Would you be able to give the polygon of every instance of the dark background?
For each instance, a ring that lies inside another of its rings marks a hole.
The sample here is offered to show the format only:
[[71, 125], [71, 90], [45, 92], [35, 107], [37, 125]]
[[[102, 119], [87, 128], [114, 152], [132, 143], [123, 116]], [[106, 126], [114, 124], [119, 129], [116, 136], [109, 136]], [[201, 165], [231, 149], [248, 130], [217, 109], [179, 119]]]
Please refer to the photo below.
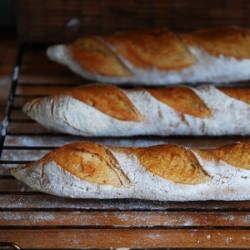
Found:
[[15, 0], [0, 0], [0, 27], [3, 28], [14, 28], [15, 26]]

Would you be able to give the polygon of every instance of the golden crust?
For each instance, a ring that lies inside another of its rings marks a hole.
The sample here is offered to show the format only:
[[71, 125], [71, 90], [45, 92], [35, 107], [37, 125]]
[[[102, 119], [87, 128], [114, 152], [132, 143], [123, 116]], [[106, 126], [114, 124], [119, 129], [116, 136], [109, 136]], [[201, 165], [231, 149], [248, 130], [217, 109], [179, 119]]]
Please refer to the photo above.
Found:
[[234, 143], [236, 144], [232, 144], [220, 147], [215, 149], [199, 150], [195, 150], [195, 152], [199, 154], [201, 158], [205, 160], [212, 161], [217, 161], [222, 160], [227, 163], [235, 167], [246, 169], [250, 169], [250, 143]]
[[239, 100], [248, 104], [250, 104], [250, 88], [243, 88], [227, 87], [223, 87], [218, 90], [222, 91], [225, 94], [235, 99]]
[[186, 87], [182, 87], [160, 88], [147, 88], [146, 90], [153, 96], [161, 102], [171, 107], [177, 111], [184, 114], [188, 114], [197, 117], [201, 118], [205, 118], [211, 116], [211, 111], [195, 92], [191, 89]]
[[196, 46], [203, 49], [209, 53], [217, 57], [221, 55], [228, 57], [233, 57], [240, 60], [243, 59], [250, 59], [250, 30], [238, 27], [223, 27], [221, 28], [212, 28], [200, 30], [192, 33], [186, 34], [179, 34], [184, 43], [191, 46]]
[[[172, 182], [183, 184], [198, 184], [206, 182], [210, 177], [200, 164], [195, 155], [192, 151], [181, 146], [175, 145], [160, 145], [144, 148], [132, 148], [106, 147], [98, 144], [85, 142], [76, 142], [62, 147], [51, 152], [39, 161], [44, 164], [53, 160], [58, 165], [75, 176], [91, 183], [110, 185], [117, 187], [128, 186], [130, 181], [117, 162], [111, 151], [135, 155], [140, 162], [141, 166], [152, 173]], [[236, 143], [217, 148], [209, 149], [193, 149], [202, 158], [208, 161], [223, 161], [234, 167], [246, 169], [250, 170], [250, 143]]]
[[218, 158], [222, 160], [231, 165], [239, 168], [250, 169], [250, 143], [234, 143], [236, 144], [227, 145], [213, 150], [213, 154]]
[[72, 55], [75, 60], [85, 69], [92, 73], [99, 74], [105, 76], [120, 76], [118, 77], [126, 76], [130, 76], [131, 72], [127, 69], [115, 55], [107, 46], [95, 37], [85, 37], [77, 40], [70, 46]]
[[183, 147], [175, 145], [159, 145], [154, 147], [131, 149], [124, 149], [120, 148], [119, 150], [125, 153], [131, 153], [135, 154], [138, 158], [142, 166], [146, 168], [149, 171], [163, 178], [177, 183], [186, 184], [197, 184], [206, 182], [209, 178], [208, 174], [204, 171], [194, 155], [191, 151], [186, 149]]
[[[110, 85], [87, 85], [79, 88], [75, 88], [61, 92], [61, 95], [67, 95], [86, 103], [87, 104], [116, 119], [127, 121], [141, 121], [143, 118], [133, 104], [122, 90], [123, 89]], [[211, 116], [212, 112], [198, 95], [190, 88], [182, 86], [175, 87], [167, 87], [147, 88], [143, 88], [147, 91], [155, 98], [159, 101], [169, 106], [181, 114], [187, 114], [196, 117], [203, 118], [207, 118]], [[237, 100], [250, 104], [250, 88], [222, 87], [218, 89], [225, 94]]]
[[193, 151], [197, 153], [203, 160], [209, 161], [218, 162], [220, 159], [213, 154], [212, 150], [204, 149], [194, 149]]
[[94, 36], [84, 37], [77, 40], [70, 46], [73, 58], [85, 69], [91, 73], [106, 76], [128, 77], [133, 74], [120, 59], [118, 55], [122, 56], [134, 66], [148, 70], [152, 69], [165, 70], [173, 70], [178, 71], [191, 66], [196, 63], [196, 59], [189, 50], [187, 46], [194, 46], [200, 48], [217, 57], [221, 55], [238, 59], [250, 59], [250, 30], [237, 27], [224, 27], [222, 28], [213, 28], [205, 29], [190, 33], [176, 34], [165, 29], [158, 29], [146, 31], [134, 31], [117, 33], [103, 38], [116, 49], [117, 55], [110, 49], [104, 41]]
[[128, 185], [129, 181], [128, 177], [124, 174], [115, 158], [109, 150], [103, 146], [97, 144], [91, 143], [85, 143], [80, 142], [66, 145], [49, 153], [46, 157], [40, 161], [55, 161], [57, 165], [58, 165], [75, 176], [86, 181], [97, 184], [101, 184], [110, 185], [115, 187], [119, 187]]
[[159, 30], [146, 31], [124, 32], [115, 34], [111, 36], [105, 38], [116, 50], [116, 51], [132, 64], [136, 66], [141, 68], [148, 69], [155, 68], [161, 70], [180, 70], [188, 67], [192, 65], [196, 62], [195, 58], [192, 55], [186, 48], [175, 34], [171, 32], [164, 29], [157, 29]]
[[104, 113], [112, 117], [120, 120], [129, 121], [140, 121], [142, 118], [139, 113], [135, 107], [129, 99], [123, 92], [120, 88], [110, 85], [88, 85], [83, 87], [70, 89], [62, 93], [63, 94], [71, 96], [89, 105], [94, 107]]

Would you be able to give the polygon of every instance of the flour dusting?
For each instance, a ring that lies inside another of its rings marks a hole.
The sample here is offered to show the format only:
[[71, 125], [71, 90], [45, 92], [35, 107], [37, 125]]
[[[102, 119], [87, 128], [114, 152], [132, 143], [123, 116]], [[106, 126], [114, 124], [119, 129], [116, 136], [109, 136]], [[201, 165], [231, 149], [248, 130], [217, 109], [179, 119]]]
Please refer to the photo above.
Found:
[[[149, 200], [176, 201], [201, 200], [246, 200], [250, 199], [249, 186], [250, 172], [249, 170], [237, 168], [228, 164], [223, 161], [208, 161], [201, 158], [197, 153], [193, 151], [195, 156], [204, 170], [208, 173], [209, 179], [203, 183], [193, 185], [176, 183], [154, 174], [143, 167], [137, 157], [132, 153], [122, 153], [112, 148], [111, 151], [122, 170], [130, 181], [129, 186], [115, 187], [108, 185], [101, 185], [86, 181], [71, 174], [58, 165], [52, 160], [44, 162], [35, 162], [28, 166], [12, 169], [11, 172], [16, 178], [24, 182], [29, 186], [37, 190], [60, 196], [76, 198], [116, 199], [117, 198], [129, 198]], [[190, 220], [186, 223], [192, 223]]]
[[[122, 63], [127, 66], [134, 75], [127, 77], [116, 77], [99, 75], [88, 71], [82, 67], [73, 58], [69, 47], [64, 45], [56, 45], [48, 48], [47, 53], [48, 57], [53, 61], [68, 66], [71, 70], [84, 78], [100, 82], [119, 84], [127, 83], [151, 85], [171, 85], [185, 82], [186, 83], [208, 82], [212, 82], [216, 84], [226, 83], [235, 81], [246, 80], [250, 78], [250, 60], [248, 59], [238, 60], [234, 58], [226, 57], [222, 55], [215, 57], [198, 47], [189, 47], [190, 52], [197, 58], [197, 63], [180, 71], [162, 71], [155, 68], [147, 69], [138, 68], [133, 65], [121, 55], [117, 54]], [[106, 43], [111, 50], [116, 53], [115, 48], [101, 38], [99, 37], [102, 41]]]
[[[250, 116], [250, 105], [226, 95], [218, 89], [212, 86], [204, 86], [192, 89], [204, 102], [211, 111], [211, 116], [206, 118], [201, 118], [185, 114], [181, 115], [178, 111], [154, 98], [150, 93], [145, 90], [124, 90], [124, 92], [139, 112], [143, 118], [141, 122], [119, 120], [112, 117], [85, 103], [70, 96], [47, 97], [35, 99], [25, 104], [23, 111], [30, 117], [49, 129], [75, 135], [90, 136], [124, 136], [147, 135], [216, 135], [245, 135], [250, 134], [250, 128], [249, 124]], [[157, 142], [162, 143], [164, 139]]]

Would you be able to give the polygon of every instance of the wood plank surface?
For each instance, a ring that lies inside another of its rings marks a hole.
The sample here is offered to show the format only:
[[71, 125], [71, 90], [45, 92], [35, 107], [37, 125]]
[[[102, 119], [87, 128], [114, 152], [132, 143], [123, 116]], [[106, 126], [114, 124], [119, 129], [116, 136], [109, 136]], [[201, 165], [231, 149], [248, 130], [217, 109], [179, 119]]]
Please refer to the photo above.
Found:
[[20, 95], [31, 96], [29, 95], [34, 96], [32, 95], [36, 96], [49, 95], [61, 93], [61, 91], [65, 89], [65, 88], [69, 88], [68, 86], [64, 87], [58, 86], [59, 87], [51, 86], [46, 86], [48, 87], [41, 86], [43, 87], [39, 86], [33, 85], [35, 86], [18, 86], [16, 90], [16, 95]]
[[[209, 148], [223, 145], [232, 143], [236, 141], [241, 141], [250, 142], [250, 138], [237, 136], [233, 137], [216, 137], [212, 138], [210, 137], [206, 137], [206, 141], [204, 143], [204, 137], [183, 137], [179, 136], [165, 137], [160, 137], [154, 136], [150, 137], [142, 136], [135, 136], [131, 138], [121, 137], [106, 138], [94, 137], [90, 138], [93, 141], [110, 145], [125, 146], [132, 146], [136, 147], [140, 146], [161, 144], [166, 143], [178, 144], [187, 146], [192, 147], [198, 147]], [[40, 147], [58, 147], [70, 142], [80, 140], [89, 140], [89, 138], [63, 134], [64, 135], [53, 134], [55, 135], [43, 135], [39, 134], [31, 135], [21, 135], [18, 134], [14, 135], [6, 135], [5, 145], [8, 146], [31, 147], [29, 146]], [[15, 123], [15, 128], [25, 126], [34, 129], [35, 126], [27, 126], [31, 123], [25, 123], [21, 126], [21, 123]], [[24, 130], [19, 129], [24, 133]], [[13, 132], [18, 130], [12, 130]], [[25, 132], [29, 132], [26, 129]]]
[[30, 188], [21, 182], [17, 180], [13, 177], [11, 178], [0, 178], [0, 194], [3, 193], [13, 193], [30, 192], [34, 192], [34, 190]]
[[57, 72], [52, 73], [54, 74], [48, 75], [47, 75], [43, 72], [42, 72], [38, 74], [33, 74], [29, 72], [30, 73], [24, 74], [22, 74], [19, 79], [20, 85], [23, 83], [26, 84], [28, 83], [34, 85], [34, 86], [37, 84], [45, 84], [49, 85], [58, 84], [64, 85], [65, 83], [66, 85], [71, 84], [75, 85], [76, 84], [82, 84], [87, 82], [89, 81], [84, 80], [81, 78], [77, 76], [72, 73], [67, 76], [63, 75], [57, 75]]
[[105, 211], [101, 212], [95, 211], [51, 211], [47, 212], [41, 211], [0, 211], [0, 226], [48, 226], [52, 227], [59, 226], [64, 226], [69, 228], [73, 226], [90, 227], [105, 227], [120, 228], [137, 227], [142, 228], [165, 227], [179, 227], [184, 228], [201, 226], [202, 227], [250, 227], [250, 213], [242, 212], [202, 212], [184, 211], [180, 216], [180, 212], [172, 211], [158, 211], [157, 213], [149, 211], [126, 211], [122, 212], [112, 211]]
[[[33, 56], [37, 56], [39, 58], [38, 62], [34, 62], [34, 58], [33, 60], [32, 58], [33, 62], [29, 63], [25, 63], [23, 59], [23, 62], [20, 69], [20, 74], [23, 75], [32, 75], [30, 76], [40, 75], [44, 72], [45, 72], [50, 76], [55, 76], [55, 72], [57, 74], [61, 74], [59, 75], [69, 77], [74, 77], [74, 74], [65, 66], [50, 61], [47, 57], [45, 49], [42, 53], [44, 54], [42, 55], [36, 55], [36, 53], [35, 52]], [[43, 57], [47, 58], [45, 62], [41, 62], [41, 58], [43, 58]], [[37, 83], [31, 82], [31, 84], [35, 84]]]
[[39, 229], [35, 230], [27, 229], [20, 230], [16, 229], [8, 230], [0, 229], [0, 241], [11, 241], [17, 243], [20, 247], [27, 248], [63, 248], [61, 249], [70, 248], [80, 249], [85, 248], [141, 248], [184, 247], [182, 246], [197, 248], [213, 248], [217, 249], [222, 247], [233, 248], [249, 248], [250, 244], [250, 230], [228, 230], [212, 229], [214, 230], [204, 229], [200, 230], [194, 229], [134, 229], [71, 229], [67, 230], [63, 229]]
[[70, 141], [74, 141], [79, 140], [79, 137], [75, 136], [38, 136], [15, 136], [9, 135], [6, 137], [5, 144], [7, 146], [31, 147], [29, 146], [38, 147], [58, 147], [70, 142]]
[[16, 149], [11, 150], [7, 149], [5, 149], [2, 151], [2, 155], [1, 160], [4, 161], [10, 161], [8, 160], [15, 161], [34, 161], [38, 159], [39, 159], [50, 151], [49, 149], [45, 150], [37, 149], [26, 149], [20, 150]]
[[50, 133], [52, 136], [53, 132], [45, 128], [41, 125], [25, 117], [25, 120], [16, 119], [16, 117], [14, 117], [12, 118], [16, 121], [14, 122], [10, 122], [8, 128], [8, 133], [12, 133], [19, 134], [21, 137], [23, 133], [24, 134], [40, 134], [38, 135]]
[[15, 97], [12, 103], [12, 109], [13, 107], [15, 108], [17, 107], [21, 109], [23, 105], [27, 102], [32, 100], [33, 99], [35, 98], [31, 96], [27, 96], [25, 97]]
[[0, 178], [7, 177], [11, 176], [10, 175], [10, 167], [5, 164], [0, 164]]
[[20, 109], [12, 109], [12, 110], [10, 114], [10, 119], [12, 120], [19, 121], [17, 120], [26, 121], [30, 121], [31, 119]]
[[74, 199], [52, 196], [54, 195], [41, 194], [4, 194], [0, 195], [0, 210], [7, 209], [16, 210], [16, 209], [33, 210], [49, 210], [64, 209], [81, 211], [86, 210], [116, 210], [123, 211], [127, 210], [154, 211], [168, 210], [180, 212], [187, 211], [226, 211], [250, 211], [250, 201], [207, 201], [185, 202], [167, 202], [143, 200], [123, 199], [104, 200], [98, 199]]

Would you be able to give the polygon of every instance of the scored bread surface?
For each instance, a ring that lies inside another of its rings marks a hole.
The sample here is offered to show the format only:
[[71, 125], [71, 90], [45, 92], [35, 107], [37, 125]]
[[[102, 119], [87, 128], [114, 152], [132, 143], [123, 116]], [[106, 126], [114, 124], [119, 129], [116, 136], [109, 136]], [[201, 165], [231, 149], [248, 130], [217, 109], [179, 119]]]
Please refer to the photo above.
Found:
[[62, 95], [70, 96], [91, 106], [111, 116], [120, 120], [135, 121], [139, 121], [140, 117], [138, 112], [130, 100], [121, 89], [118, 88], [111, 85], [106, 85], [101, 87], [97, 85], [89, 85], [84, 87], [71, 89], [63, 92]]
[[72, 57], [84, 68], [92, 73], [96, 73], [101, 75], [124, 76], [128, 76], [131, 74], [129, 71], [122, 63], [115, 54], [102, 43], [98, 38], [94, 37], [88, 37], [84, 38], [81, 38], [77, 40], [72, 44], [70, 48], [72, 53]]
[[248, 142], [241, 142], [217, 148], [207, 149], [186, 148], [182, 146], [174, 145], [161, 145], [144, 148], [125, 148], [111, 147], [100, 145], [94, 143], [76, 142], [62, 147], [51, 152], [38, 161], [12, 170], [12, 174], [17, 178], [33, 188], [37, 190], [61, 196], [80, 198], [135, 198], [155, 200], [174, 200], [178, 201], [191, 200], [242, 200], [250, 198], [249, 188], [250, 168], [250, 157], [242, 158], [250, 155], [250, 147]]
[[162, 85], [182, 83], [211, 82], [219, 84], [229, 82], [250, 79], [250, 31], [239, 27], [226, 27], [222, 28], [215, 28], [205, 29], [189, 33], [175, 33], [165, 29], [159, 29], [144, 31], [133, 31], [121, 32], [106, 36], [90, 36], [80, 38], [70, 45], [58, 45], [49, 47], [47, 53], [50, 59], [67, 66], [76, 73], [87, 79], [118, 84], [126, 83], [154, 85]]
[[221, 87], [220, 90], [221, 91], [227, 95], [235, 99], [237, 99], [243, 102], [250, 104], [250, 88], [235, 88], [225, 87]]
[[249, 88], [216, 88], [212, 86], [202, 86], [198, 88], [192, 88], [183, 86], [167, 88], [150, 88], [122, 89], [114, 86], [102, 85], [87, 85], [89, 86], [66, 90], [53, 96], [38, 98], [27, 103], [23, 108], [24, 112], [29, 116], [48, 128], [54, 130], [77, 135], [98, 136], [161, 135], [250, 135], [250, 130], [249, 122], [250, 116], [250, 101]]
[[114, 51], [118, 54], [125, 58], [132, 64], [137, 67], [147, 69], [156, 68], [162, 70], [180, 70], [189, 66], [195, 63], [195, 59], [192, 55], [186, 48], [180, 39], [174, 33], [167, 30], [155, 30], [150, 32], [121, 32], [108, 37], [103, 37], [104, 41], [107, 41], [110, 45], [114, 47]]
[[[57, 150], [51, 152], [48, 156], [49, 159], [53, 161], [67, 171], [76, 176], [84, 180], [98, 184], [107, 184], [116, 187], [124, 186], [129, 182], [125, 175], [120, 168], [116, 160], [111, 153], [111, 152], [97, 144], [86, 144], [76, 143], [72, 145], [67, 145]], [[47, 161], [48, 159], [44, 159]]]
[[236, 27], [223, 27], [219, 28], [212, 28], [200, 30], [192, 33], [186, 34], [181, 35], [181, 39], [187, 44], [191, 46], [196, 46], [200, 48], [205, 50], [213, 55], [219, 57], [217, 56], [223, 55], [227, 57], [233, 57], [239, 60], [250, 58], [250, 46], [249, 48], [250, 40], [250, 31], [244, 28]]
[[203, 118], [211, 116], [211, 112], [204, 102], [201, 99], [193, 90], [187, 87], [181, 86], [182, 87], [162, 88], [155, 88], [147, 89], [147, 90], [150, 94], [161, 102], [166, 104], [182, 114], [188, 114], [197, 117]]

